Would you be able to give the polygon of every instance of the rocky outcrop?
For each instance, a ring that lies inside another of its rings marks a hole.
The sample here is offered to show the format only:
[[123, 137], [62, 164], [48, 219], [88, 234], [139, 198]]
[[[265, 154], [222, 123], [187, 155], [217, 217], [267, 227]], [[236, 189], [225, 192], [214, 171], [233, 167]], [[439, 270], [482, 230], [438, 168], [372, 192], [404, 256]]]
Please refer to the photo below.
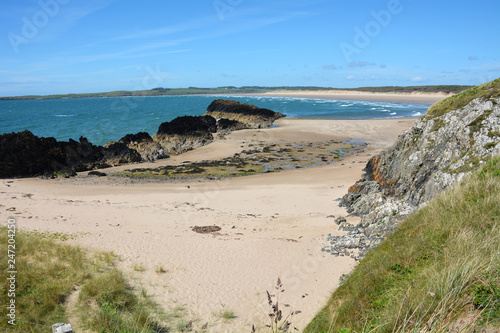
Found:
[[129, 134], [119, 140], [119, 143], [125, 144], [128, 148], [136, 150], [140, 154], [143, 161], [153, 161], [161, 159], [168, 158], [169, 154], [165, 151], [159, 143], [155, 142], [149, 134], [145, 132], [141, 132], [137, 134]]
[[85, 138], [81, 137], [79, 142], [71, 139], [67, 142], [59, 142], [54, 138], [38, 137], [28, 131], [16, 133], [11, 133], [0, 135], [0, 178], [21, 177], [62, 173], [72, 175], [76, 171], [84, 171], [96, 168], [102, 168], [125, 163], [139, 162], [141, 158], [137, 152], [128, 148], [123, 144], [119, 143], [112, 144], [108, 148], [93, 145]]
[[59, 142], [53, 138], [43, 138], [37, 137], [28, 131], [17, 133], [4, 134], [0, 136], [0, 177], [19, 177], [58, 173], [70, 176], [77, 172], [135, 162], [152, 161], [169, 157], [169, 154], [179, 154], [189, 150], [209, 144], [214, 140], [213, 134], [217, 132], [224, 134], [240, 129], [269, 127], [275, 119], [284, 115], [265, 109], [261, 109], [255, 106], [231, 101], [216, 100], [209, 107], [218, 115], [219, 121], [210, 115], [194, 117], [190, 116], [179, 117], [169, 122], [162, 123], [153, 138], [147, 133], [143, 132], [127, 135], [119, 140], [107, 143], [104, 147], [92, 145], [88, 140], [82, 137], [79, 141]]
[[217, 131], [220, 133], [226, 134], [239, 130], [247, 129], [251, 128], [247, 125], [239, 121], [222, 118], [217, 121]]
[[283, 114], [266, 109], [260, 108], [256, 106], [232, 100], [223, 100], [219, 99], [213, 101], [207, 108], [206, 114], [220, 120], [222, 118], [240, 122], [246, 125], [250, 128], [270, 128], [275, 120], [285, 117]]
[[[384, 236], [392, 232], [403, 218], [425, 204], [439, 193], [457, 182], [469, 173], [478, 169], [488, 157], [500, 154], [500, 104], [499, 91], [500, 81], [496, 79], [493, 83], [460, 94], [440, 104], [440, 108], [447, 105], [460, 105], [454, 108], [447, 107], [446, 111], [431, 109], [428, 114], [417, 121], [412, 128], [400, 135], [395, 144], [380, 154], [371, 158], [367, 165], [362, 179], [349, 188], [348, 194], [342, 198], [341, 205], [346, 207], [348, 212], [362, 217], [361, 223], [353, 227], [345, 237], [349, 240], [362, 238], [362, 253], [380, 243]], [[329, 245], [324, 248], [331, 251], [340, 252], [333, 244], [341, 240], [331, 238]], [[471, 96], [467, 102], [463, 102], [466, 96]]]
[[158, 143], [164, 151], [170, 154], [179, 154], [187, 151], [196, 148], [206, 145], [212, 142], [214, 138], [212, 134], [217, 131], [217, 123], [214, 117], [204, 115], [206, 116], [185, 116], [176, 118], [170, 122], [162, 123], [153, 138], [154, 142]]

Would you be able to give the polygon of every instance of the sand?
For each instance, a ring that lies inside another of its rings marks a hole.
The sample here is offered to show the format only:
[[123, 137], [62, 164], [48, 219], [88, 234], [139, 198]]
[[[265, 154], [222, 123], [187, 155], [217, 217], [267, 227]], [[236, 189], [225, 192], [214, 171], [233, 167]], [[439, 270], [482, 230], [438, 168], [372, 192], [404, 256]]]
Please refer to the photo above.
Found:
[[[185, 161], [196, 161], [230, 156], [259, 142], [314, 142], [335, 139], [345, 140], [354, 138], [366, 141], [369, 145], [365, 150], [336, 163], [320, 167], [220, 180], [206, 181], [134, 183], [120, 179], [85, 177], [85, 173], [73, 179], [17, 179], [0, 181], [0, 215], [5, 225], [8, 217], [15, 217], [20, 229], [67, 233], [75, 237], [65, 242], [97, 250], [113, 251], [118, 259], [118, 266], [127, 273], [134, 285], [145, 288], [151, 297], [168, 311], [180, 306], [185, 309], [186, 318], [194, 320], [194, 326], [199, 327], [208, 322], [210, 332], [249, 332], [253, 323], [261, 328], [268, 322], [266, 289], [272, 291], [279, 276], [286, 290], [280, 297], [302, 313], [296, 316], [294, 324], [302, 330], [325, 303], [333, 290], [337, 287], [340, 276], [351, 271], [356, 264], [352, 258], [331, 256], [320, 251], [328, 234], [341, 234], [331, 215], [338, 217], [348, 215], [336, 200], [346, 193], [348, 187], [358, 180], [369, 157], [393, 143], [398, 135], [412, 125], [416, 119], [363, 120], [310, 120], [284, 119], [277, 122], [278, 127], [265, 130], [247, 130], [236, 132], [209, 145], [152, 165], [157, 166]], [[218, 233], [202, 234], [191, 231], [192, 226], [221, 226]], [[217, 312], [234, 311], [237, 318], [225, 320], [218, 317]], [[123, 170], [132, 166], [127, 166], [104, 171]], [[349, 222], [356, 223], [358, 218], [347, 217]], [[166, 273], [156, 273], [159, 267], [165, 269]]]
[[448, 97], [453, 94], [437, 93], [375, 93], [355, 91], [344, 91], [340, 90], [336, 91], [318, 90], [320, 91], [295, 91], [273, 92], [258, 94], [247, 94], [254, 96], [292, 97], [321, 98], [331, 99], [350, 100], [384, 101], [393, 102], [401, 102], [418, 103], [431, 104]]

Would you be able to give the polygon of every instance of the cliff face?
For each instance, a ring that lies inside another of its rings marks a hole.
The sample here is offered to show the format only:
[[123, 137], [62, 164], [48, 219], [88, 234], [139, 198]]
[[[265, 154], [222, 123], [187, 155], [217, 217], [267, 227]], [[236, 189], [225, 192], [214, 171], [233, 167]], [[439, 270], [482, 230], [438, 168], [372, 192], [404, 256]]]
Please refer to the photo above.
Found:
[[253, 105], [242, 103], [232, 100], [214, 100], [207, 108], [206, 114], [215, 118], [218, 119], [224, 118], [244, 124], [250, 128], [270, 128], [275, 120], [285, 117], [283, 114], [269, 110], [270, 109], [259, 108]]
[[500, 154], [500, 79], [481, 86], [477, 87], [439, 103], [429, 109], [428, 114], [417, 121], [412, 128], [400, 135], [394, 145], [380, 154], [371, 158], [367, 165], [362, 179], [349, 188], [348, 194], [343, 197], [341, 203], [351, 213], [362, 216], [362, 222], [354, 228], [351, 239], [355, 235], [366, 243], [366, 248], [372, 247], [380, 242], [384, 235], [394, 230], [400, 220], [423, 205], [442, 191], [463, 178], [466, 174], [479, 168], [488, 157]]

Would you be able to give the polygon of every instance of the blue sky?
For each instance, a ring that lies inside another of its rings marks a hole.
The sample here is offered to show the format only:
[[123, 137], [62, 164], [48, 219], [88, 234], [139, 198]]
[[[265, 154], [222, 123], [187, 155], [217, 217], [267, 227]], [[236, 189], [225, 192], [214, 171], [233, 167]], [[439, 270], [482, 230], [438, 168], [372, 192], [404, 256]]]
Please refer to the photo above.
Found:
[[303, 86], [348, 87], [399, 85], [480, 84], [500, 77], [500, 29], [498, 25], [499, 0], [433, 0], [308, 0], [147, 0], [139, 1], [117, 0], [3, 0], [0, 6], [0, 96], [152, 89], [156, 87], [204, 87], [258, 85], [263, 86]]

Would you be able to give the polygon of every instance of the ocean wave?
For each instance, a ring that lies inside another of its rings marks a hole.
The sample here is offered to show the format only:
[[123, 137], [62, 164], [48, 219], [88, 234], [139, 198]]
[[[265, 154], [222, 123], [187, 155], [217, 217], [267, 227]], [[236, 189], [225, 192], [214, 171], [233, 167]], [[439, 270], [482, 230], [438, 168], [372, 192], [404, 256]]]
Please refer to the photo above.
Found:
[[392, 116], [393, 115], [397, 115], [397, 112], [393, 112], [389, 114]]
[[72, 117], [76, 115], [74, 115], [53, 115], [56, 117]]
[[410, 116], [415, 117], [417, 117], [422, 115], [422, 113], [418, 112], [416, 112]]

